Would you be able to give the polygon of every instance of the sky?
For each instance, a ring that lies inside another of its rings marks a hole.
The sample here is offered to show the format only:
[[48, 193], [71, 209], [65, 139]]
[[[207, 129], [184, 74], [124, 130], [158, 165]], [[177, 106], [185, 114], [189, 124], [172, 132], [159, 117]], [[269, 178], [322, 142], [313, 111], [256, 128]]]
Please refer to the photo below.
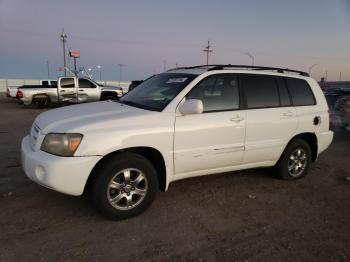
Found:
[[215, 1], [199, 0], [181, 0], [173, 1], [161, 0], [137, 1], [101, 0], [97, 1], [85, 0], [59, 0], [0, 0], [0, 78], [23, 78], [40, 79], [48, 77], [47, 62], [48, 61], [51, 79], [63, 74], [57, 70], [63, 63], [63, 49], [59, 37], [63, 27], [67, 35], [67, 48], [81, 52], [81, 57], [78, 61], [78, 67], [92, 68], [93, 78], [98, 80], [100, 76], [97, 66], [101, 66], [102, 80], [120, 80], [120, 68], [117, 64], [122, 64], [122, 80], [130, 80], [143, 79], [153, 74], [178, 66], [188, 66], [206, 63], [206, 56], [203, 50], [210, 39], [213, 51], [210, 55], [209, 64], [251, 64], [252, 60], [246, 53], [253, 55], [255, 65], [285, 67], [307, 71], [316, 79], [327, 76], [327, 80], [350, 80], [350, 0], [219, 0]]

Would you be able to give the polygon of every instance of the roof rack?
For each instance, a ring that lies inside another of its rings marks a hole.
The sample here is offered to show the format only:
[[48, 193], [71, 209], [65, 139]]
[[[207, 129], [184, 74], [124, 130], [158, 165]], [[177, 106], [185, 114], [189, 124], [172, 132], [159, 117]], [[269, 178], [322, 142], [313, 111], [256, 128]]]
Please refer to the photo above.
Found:
[[202, 65], [187, 67], [174, 68], [166, 71], [170, 71], [182, 69], [193, 69], [200, 68], [207, 69], [207, 71], [219, 70], [223, 70], [227, 68], [233, 68], [237, 69], [244, 68], [242, 69], [262, 70], [275, 71], [279, 73], [283, 73], [287, 72], [296, 73], [303, 76], [309, 77], [309, 74], [306, 72], [285, 68], [272, 67], [262, 66], [239, 65], [233, 65], [229, 64], [227, 65], [217, 64], [214, 64], [210, 65]]

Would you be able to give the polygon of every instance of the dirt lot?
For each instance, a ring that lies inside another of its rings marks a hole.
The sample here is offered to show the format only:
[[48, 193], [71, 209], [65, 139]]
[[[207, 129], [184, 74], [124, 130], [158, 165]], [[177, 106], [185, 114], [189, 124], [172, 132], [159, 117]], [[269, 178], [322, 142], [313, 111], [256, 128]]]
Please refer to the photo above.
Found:
[[25, 109], [9, 99], [1, 97], [0, 102], [0, 211], [0, 261], [138, 261], [143, 260], [154, 261], [267, 261], [350, 261], [350, 181], [345, 180], [350, 174], [350, 132], [338, 131], [332, 145], [312, 167], [310, 174], [302, 180], [290, 182], [276, 180], [271, 174], [270, 170], [254, 170], [190, 179], [172, 183], [167, 193], [159, 193], [150, 209], [138, 217], [123, 221], [115, 222], [106, 220], [94, 212], [84, 198], [70, 197], [44, 188], [27, 179], [20, 165], [20, 140], [27, 133], [34, 119], [42, 110], [36, 109]]

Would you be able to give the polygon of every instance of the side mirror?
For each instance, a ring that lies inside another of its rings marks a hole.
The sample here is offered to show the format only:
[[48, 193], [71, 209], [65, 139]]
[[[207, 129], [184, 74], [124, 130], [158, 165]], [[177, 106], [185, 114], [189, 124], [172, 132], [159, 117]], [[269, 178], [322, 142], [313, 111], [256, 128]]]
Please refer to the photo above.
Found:
[[197, 114], [201, 114], [203, 111], [203, 104], [201, 100], [197, 99], [188, 99], [190, 100], [186, 100], [180, 107], [179, 110], [182, 115]]

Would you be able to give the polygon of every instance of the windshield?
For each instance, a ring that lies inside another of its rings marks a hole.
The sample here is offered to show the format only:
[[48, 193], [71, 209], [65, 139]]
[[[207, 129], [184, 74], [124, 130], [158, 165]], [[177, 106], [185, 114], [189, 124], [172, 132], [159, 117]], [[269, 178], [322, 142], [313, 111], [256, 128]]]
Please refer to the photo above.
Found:
[[139, 85], [123, 96], [120, 100], [121, 103], [127, 104], [136, 107], [149, 110], [156, 111], [161, 111], [198, 75], [179, 73], [163, 73], [158, 75], [157, 75], [150, 78]]

